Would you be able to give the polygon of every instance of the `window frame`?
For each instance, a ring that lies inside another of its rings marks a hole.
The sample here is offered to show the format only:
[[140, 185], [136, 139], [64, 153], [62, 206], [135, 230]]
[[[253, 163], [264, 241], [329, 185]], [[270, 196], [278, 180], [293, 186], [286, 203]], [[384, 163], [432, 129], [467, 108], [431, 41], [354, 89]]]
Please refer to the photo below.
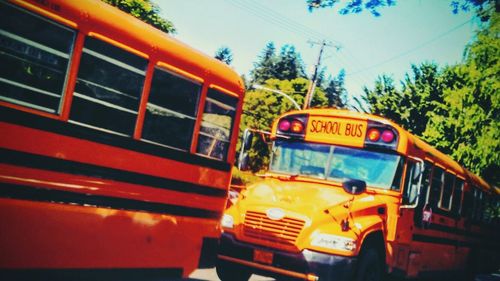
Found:
[[[91, 32], [83, 36], [84, 37], [80, 52], [81, 57], [79, 61], [78, 69], [75, 70], [75, 81], [72, 96], [72, 100], [68, 115], [68, 122], [73, 124], [99, 131], [116, 135], [133, 138], [141, 112], [141, 102], [143, 98], [148, 74], [148, 66], [152, 63], [150, 59], [130, 50], [129, 48], [124, 48], [120, 43], [102, 36], [94, 36]], [[131, 98], [136, 98], [113, 88], [111, 88], [104, 84], [100, 84], [93, 81], [88, 81], [80, 78], [80, 72], [84, 55], [87, 55], [93, 59], [100, 60], [123, 71], [131, 72], [141, 77], [142, 85], [138, 92], [136, 110], [132, 109], [90, 96], [77, 92], [78, 81], [83, 81], [103, 90], [125, 96]], [[133, 120], [129, 125], [130, 133], [121, 132], [116, 130], [90, 124], [76, 120], [77, 116], [71, 117], [75, 112], [75, 97], [98, 105], [96, 108], [102, 107], [106, 110], [116, 110], [120, 113], [126, 113], [134, 115]], [[144, 60], [144, 70], [139, 69], [134, 65], [127, 62], [100, 52], [91, 48], [93, 44], [92, 40], [105, 46], [110, 46], [119, 50], [124, 54], [129, 55], [135, 60], [140, 59]], [[87, 43], [91, 46], [86, 46], [87, 40], [91, 40]]]
[[[445, 169], [444, 173], [443, 180], [441, 187], [440, 197], [438, 203], [438, 208], [445, 211], [451, 211], [452, 209], [452, 205], [455, 187], [456, 179], [456, 175], [450, 171]], [[451, 184], [449, 186], [451, 191], [449, 200], [448, 202], [448, 206], [443, 206], [443, 200], [445, 197], [445, 189], [447, 188], [447, 184]], [[452, 183], [448, 183], [448, 179], [452, 179]]]
[[4, 80], [12, 82], [3, 82], [7, 84], [19, 84], [23, 86], [15, 86], [20, 87], [24, 90], [28, 90], [58, 98], [57, 107], [53, 110], [50, 108], [16, 99], [0, 96], [0, 103], [4, 104], [7, 106], [15, 108], [20, 107], [20, 109], [25, 110], [50, 117], [60, 119], [63, 113], [65, 101], [67, 98], [67, 89], [73, 63], [73, 58], [77, 44], [77, 38], [80, 31], [74, 26], [69, 26], [53, 18], [41, 16], [41, 15], [27, 9], [8, 3], [1, 3], [1, 5], [5, 5], [18, 11], [23, 14], [26, 14], [53, 26], [70, 32], [72, 36], [71, 41], [68, 47], [69, 52], [67, 53], [42, 44], [22, 36], [7, 31], [3, 31], [15, 37], [19, 37], [22, 41], [7, 35], [3, 35], [14, 40], [19, 41], [37, 49], [37, 50], [41, 50], [67, 60], [66, 68], [63, 70], [64, 76], [62, 82], [60, 93], [54, 93], [35, 87], [10, 80], [4, 78]]
[[[151, 79], [143, 112], [142, 111], [143, 117], [140, 125], [142, 129], [139, 138], [141, 141], [168, 148], [191, 153], [191, 148], [195, 140], [197, 133], [197, 127], [198, 119], [200, 119], [200, 112], [199, 108], [203, 98], [203, 93], [205, 85], [204, 80], [193, 75], [183, 75], [188, 73], [162, 62], [157, 62], [152, 69], [151, 74]], [[193, 124], [189, 138], [191, 139], [185, 149], [154, 141], [144, 138], [144, 129], [146, 121], [147, 107], [150, 105], [155, 107], [159, 107], [169, 112], [174, 115], [184, 117], [193, 120]], [[194, 108], [194, 116], [190, 116], [162, 106], [154, 104], [150, 102], [154, 79], [154, 74], [159, 71], [199, 86], [199, 90], [197, 94], [196, 101]]]

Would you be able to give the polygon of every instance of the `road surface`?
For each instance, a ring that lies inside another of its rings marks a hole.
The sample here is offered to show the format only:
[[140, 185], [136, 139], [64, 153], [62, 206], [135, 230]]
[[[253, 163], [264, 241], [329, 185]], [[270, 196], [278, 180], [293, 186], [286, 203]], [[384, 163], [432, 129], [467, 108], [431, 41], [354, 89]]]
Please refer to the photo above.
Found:
[[[209, 269], [200, 269], [193, 272], [188, 279], [184, 279], [181, 281], [220, 281], [216, 273], [214, 268]], [[474, 280], [477, 281], [500, 281], [500, 269], [498, 272], [491, 274], [478, 275]], [[253, 275], [248, 281], [274, 281], [275, 279], [268, 277], [261, 276], [257, 275]], [[414, 280], [417, 281], [422, 281], [420, 280]]]
[[[220, 281], [215, 271], [215, 267], [210, 269], [199, 269], [193, 272], [188, 279], [184, 279], [181, 281]], [[251, 281], [274, 281], [275, 279], [267, 277], [255, 275], [251, 275], [253, 276], [248, 280]]]

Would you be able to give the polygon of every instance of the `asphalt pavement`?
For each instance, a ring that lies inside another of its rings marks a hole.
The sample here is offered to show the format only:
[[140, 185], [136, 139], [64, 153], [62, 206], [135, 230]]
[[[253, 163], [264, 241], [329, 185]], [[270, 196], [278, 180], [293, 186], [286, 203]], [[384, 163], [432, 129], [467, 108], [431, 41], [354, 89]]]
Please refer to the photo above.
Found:
[[[213, 268], [209, 269], [199, 269], [195, 271], [190, 275], [188, 279], [184, 279], [181, 281], [220, 281], [220, 280], [217, 276], [215, 269], [216, 268]], [[275, 279], [267, 277], [257, 275], [253, 274], [249, 280], [250, 281], [274, 281]]]

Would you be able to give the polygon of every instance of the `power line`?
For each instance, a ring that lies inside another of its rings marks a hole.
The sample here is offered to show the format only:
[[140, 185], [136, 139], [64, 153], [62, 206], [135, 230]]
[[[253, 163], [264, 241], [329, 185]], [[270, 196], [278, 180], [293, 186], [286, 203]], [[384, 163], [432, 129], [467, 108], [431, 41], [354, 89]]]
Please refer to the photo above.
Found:
[[[335, 43], [337, 50], [341, 49], [342, 44], [338, 41], [333, 39], [329, 36], [314, 30], [309, 27], [297, 22], [278, 12], [266, 6], [256, 2], [255, 0], [251, 0], [253, 5], [244, 0], [234, 0], [230, 3], [238, 2], [241, 8], [252, 11], [253, 14], [268, 22], [279, 22], [278, 26], [283, 28], [291, 32], [296, 35], [299, 33], [306, 39], [311, 39], [312, 36], [317, 41], [329, 41]], [[343, 64], [349, 66], [354, 66], [349, 59], [343, 57], [343, 56], [335, 54], [338, 60]], [[371, 79], [364, 77], [364, 81], [357, 77], [351, 77], [357, 82], [361, 84], [367, 84], [365, 83]], [[359, 60], [353, 55], [352, 56], [359, 66]]]
[[436, 41], [458, 29], [468, 23], [472, 21], [474, 18], [470, 18], [470, 19], [434, 37], [420, 44], [415, 47], [400, 53], [390, 58], [370, 66], [363, 69], [358, 70], [346, 75], [347, 76], [352, 76], [372, 69], [388, 63], [395, 60], [399, 58], [407, 55], [428, 45]]
[[[328, 36], [297, 22], [278, 12], [270, 8], [255, 1], [251, 4], [244, 0], [228, 0], [227, 2], [256, 16], [265, 21], [285, 30], [286, 30], [295, 35], [297, 35], [306, 39], [314, 39], [317, 41], [327, 40], [335, 43], [338, 49], [341, 45], [339, 41], [333, 39]], [[345, 59], [341, 56], [336, 57], [345, 65], [352, 65], [349, 60]], [[365, 84], [366, 81], [362, 81], [357, 77], [351, 77], [361, 84]]]

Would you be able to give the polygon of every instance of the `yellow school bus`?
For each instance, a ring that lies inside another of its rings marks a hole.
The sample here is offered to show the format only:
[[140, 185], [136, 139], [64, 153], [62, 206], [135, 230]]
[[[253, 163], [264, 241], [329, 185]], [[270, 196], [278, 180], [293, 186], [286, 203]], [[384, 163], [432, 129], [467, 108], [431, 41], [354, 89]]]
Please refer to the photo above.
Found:
[[[304, 280], [385, 280], [385, 274], [391, 274], [406, 277], [460, 273], [467, 269], [477, 270], [479, 265], [498, 267], [498, 206], [498, 190], [468, 171], [450, 158], [411, 134], [393, 122], [377, 116], [344, 110], [324, 109], [310, 109], [286, 113], [274, 122], [271, 133], [272, 144], [270, 165], [262, 180], [248, 186], [239, 196], [237, 202], [227, 209], [222, 219], [223, 232], [218, 255], [217, 272], [221, 280], [247, 280], [253, 272], [279, 278], [287, 277]], [[244, 164], [247, 158], [243, 148], [240, 158]], [[249, 146], [247, 137], [243, 142], [244, 148]]]

